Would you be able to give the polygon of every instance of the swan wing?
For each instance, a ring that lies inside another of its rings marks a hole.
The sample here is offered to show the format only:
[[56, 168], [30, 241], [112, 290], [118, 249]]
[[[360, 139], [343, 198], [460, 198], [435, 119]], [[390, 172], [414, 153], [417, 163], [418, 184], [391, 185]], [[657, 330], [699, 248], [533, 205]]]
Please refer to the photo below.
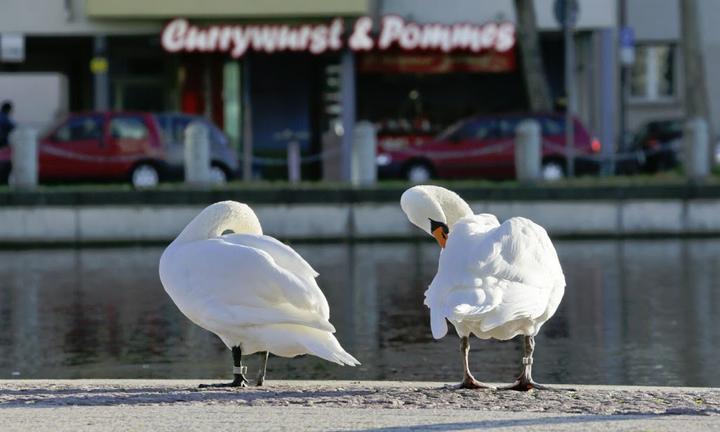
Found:
[[234, 234], [222, 237], [228, 242], [249, 247], [267, 253], [276, 266], [299, 279], [300, 284], [283, 284], [284, 294], [294, 304], [315, 311], [325, 318], [329, 320], [329, 305], [324, 295], [320, 289], [315, 279], [319, 274], [294, 249], [272, 237], [264, 235], [240, 234]]
[[[447, 242], [447, 246], [441, 255], [438, 272], [426, 293], [426, 303], [431, 309], [431, 327], [436, 338], [444, 336], [446, 331], [445, 317], [455, 321], [477, 321], [483, 332], [508, 322], [522, 318], [536, 319], [547, 313], [549, 307], [564, 290], [565, 281], [556, 252], [544, 229], [530, 220], [522, 218], [513, 218], [488, 230], [487, 222], [478, 215], [465, 218], [454, 225]], [[550, 313], [554, 313], [555, 304]]]
[[332, 332], [336, 331], [328, 320], [327, 302], [312, 277], [312, 285], [302, 274], [298, 275], [278, 264], [271, 254], [262, 249], [248, 246], [221, 238], [216, 238], [172, 246], [166, 251], [161, 261], [160, 275], [164, 286], [183, 312], [195, 322], [208, 329], [217, 332], [227, 328], [268, 324], [300, 324]]

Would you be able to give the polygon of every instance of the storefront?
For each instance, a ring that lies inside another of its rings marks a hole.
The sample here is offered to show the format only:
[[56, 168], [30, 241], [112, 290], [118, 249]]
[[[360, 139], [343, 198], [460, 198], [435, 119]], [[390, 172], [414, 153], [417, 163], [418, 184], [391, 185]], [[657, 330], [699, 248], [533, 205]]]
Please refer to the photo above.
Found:
[[[342, 113], [355, 113], [352, 120], [369, 120], [386, 129], [391, 125], [414, 125], [429, 134], [470, 113], [521, 109], [525, 103], [524, 90], [516, 62], [514, 25], [506, 22], [446, 25], [412, 23], [398, 16], [385, 16], [377, 24], [369, 17], [350, 19], [337, 18], [299, 23], [224, 23], [196, 24], [180, 17], [168, 22], [160, 35], [161, 46], [178, 64], [177, 87], [180, 111], [208, 115], [238, 143], [250, 140], [255, 156], [281, 156], [285, 150], [288, 135], [300, 136], [303, 154], [320, 153], [322, 135], [329, 130], [345, 131], [349, 127]], [[343, 67], [350, 60], [352, 68]]]
[[[24, 1], [8, 1], [8, 15], [0, 16], [4, 31], [25, 34], [26, 54], [24, 63], [0, 63], [0, 72], [19, 74], [40, 71], [57, 73], [69, 84], [67, 110], [109, 109], [124, 110], [181, 111], [206, 115], [225, 130], [239, 149], [251, 147], [255, 156], [282, 158], [288, 136], [300, 139], [305, 156], [321, 152], [321, 136], [328, 130], [348, 134], [356, 120], [370, 120], [386, 133], [428, 136], [469, 114], [527, 110], [527, 99], [520, 58], [516, 48], [513, 2], [479, 2], [471, 0], [454, 0], [449, 3], [357, 0], [308, 0], [304, 2], [239, 2], [231, 0], [208, 0], [204, 2], [87, 0], [83, 2], [56, 2], [26, 20], [8, 17], [23, 17]], [[613, 132], [606, 117], [613, 115], [615, 81], [611, 73], [615, 59], [612, 47], [616, 9], [590, 0], [580, 0], [581, 10], [576, 37], [579, 115], [593, 132], [605, 128], [604, 142], [611, 142]], [[539, 2], [536, 11], [546, 75], [556, 102], [564, 93], [563, 44], [549, 2]]]

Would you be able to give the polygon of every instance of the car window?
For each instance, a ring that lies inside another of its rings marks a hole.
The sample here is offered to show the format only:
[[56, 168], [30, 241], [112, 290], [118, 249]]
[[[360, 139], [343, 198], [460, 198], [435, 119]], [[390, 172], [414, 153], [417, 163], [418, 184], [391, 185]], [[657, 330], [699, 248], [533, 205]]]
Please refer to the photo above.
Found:
[[149, 134], [148, 129], [143, 118], [135, 116], [116, 116], [110, 122], [110, 133], [113, 138], [124, 140], [142, 140], [147, 138]]
[[102, 136], [102, 116], [77, 116], [71, 118], [57, 130], [54, 136], [54, 140], [60, 142], [68, 142], [90, 140], [99, 140]]
[[225, 135], [223, 131], [213, 124], [210, 125], [211, 135], [210, 133], [211, 139], [211, 144], [216, 145], [222, 147], [228, 147], [229, 145], [228, 139], [226, 135]]
[[649, 128], [650, 134], [656, 137], [661, 138], [666, 137], [670, 137], [682, 135], [683, 126], [681, 121], [660, 121], [656, 122], [649, 123]]
[[542, 134], [545, 136], [559, 136], [565, 134], [565, 118], [560, 118], [544, 117], [540, 119]]
[[185, 131], [188, 126], [191, 122], [193, 118], [187, 117], [176, 117], [171, 124], [173, 124], [171, 134], [173, 141], [179, 143], [183, 143], [185, 138]]
[[498, 130], [499, 136], [505, 138], [514, 137], [516, 133], [517, 125], [524, 119], [510, 118], [502, 118], [498, 120]]
[[193, 117], [173, 115], [158, 115], [157, 117], [159, 126], [161, 127], [164, 139], [173, 144], [180, 144], [184, 143], [185, 135], [185, 130], [192, 121], [202, 121], [208, 127], [210, 136], [210, 141], [212, 145], [228, 146], [228, 140], [223, 131], [212, 123], [207, 121], [200, 117]]
[[495, 124], [494, 120], [486, 119], [481, 120], [476, 120], [457, 124], [444, 134], [444, 138], [453, 141], [459, 141], [471, 139], [473, 140], [477, 140], [489, 138], [495, 135]]

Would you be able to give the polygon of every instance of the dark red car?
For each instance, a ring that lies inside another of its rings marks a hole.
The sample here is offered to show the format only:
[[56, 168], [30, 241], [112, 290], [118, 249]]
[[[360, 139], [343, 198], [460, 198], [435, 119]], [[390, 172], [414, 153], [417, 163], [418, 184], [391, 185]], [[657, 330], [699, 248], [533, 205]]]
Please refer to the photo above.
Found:
[[[42, 135], [38, 143], [38, 175], [40, 181], [93, 180], [130, 180], [134, 185], [141, 186], [157, 183], [160, 169], [156, 163], [164, 158], [164, 151], [158, 126], [153, 116], [145, 113], [88, 113], [70, 114], [62, 121]], [[3, 148], [0, 152], [0, 160], [7, 162], [10, 158], [10, 148]]]
[[[458, 122], [443, 132], [433, 140], [415, 145], [410, 144], [404, 147], [379, 145], [377, 159], [379, 177], [384, 178], [402, 178], [415, 182], [423, 182], [433, 178], [466, 178], [515, 179], [515, 151], [514, 140], [516, 128], [521, 121], [528, 119], [537, 120], [541, 126], [542, 142], [542, 172], [545, 179], [557, 179], [565, 176], [565, 123], [564, 114], [516, 114], [472, 117]], [[598, 139], [591, 137], [580, 121], [574, 120], [576, 174], [596, 174], [600, 166], [593, 157], [602, 148]]]
[[[38, 144], [38, 173], [40, 182], [67, 181], [128, 181], [136, 187], [156, 186], [160, 180], [183, 179], [183, 148], [181, 140], [182, 131], [193, 120], [205, 121], [209, 129], [211, 145], [211, 175], [214, 182], [221, 183], [231, 179], [237, 167], [237, 157], [220, 130], [203, 118], [178, 114], [158, 114], [138, 112], [89, 112], [70, 114], [42, 135]], [[0, 176], [6, 181], [10, 173], [10, 148], [0, 149]]]

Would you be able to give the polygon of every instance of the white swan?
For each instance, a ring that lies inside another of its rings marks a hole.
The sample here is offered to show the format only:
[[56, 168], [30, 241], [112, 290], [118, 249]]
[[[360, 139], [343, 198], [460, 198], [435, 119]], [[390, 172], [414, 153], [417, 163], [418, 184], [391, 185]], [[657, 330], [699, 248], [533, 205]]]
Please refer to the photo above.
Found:
[[310, 265], [290, 247], [271, 237], [263, 235], [259, 221], [250, 206], [232, 201], [225, 201], [210, 205], [194, 218], [165, 250], [160, 260], [159, 271], [163, 286], [180, 310], [195, 324], [218, 335], [232, 351], [234, 380], [227, 384], [216, 384], [212, 386], [245, 386], [248, 382], [244, 375], [241, 355], [264, 352], [264, 364], [258, 377], [257, 385], [263, 385], [269, 352], [284, 357], [311, 354], [341, 365], [359, 365], [358, 361], [344, 350], [333, 335], [335, 330], [329, 321], [329, 309], [327, 301], [315, 280], [318, 275]]
[[545, 230], [528, 219], [516, 217], [500, 224], [495, 216], [490, 214], [473, 214], [468, 204], [452, 191], [436, 186], [416, 186], [405, 191], [401, 198], [401, 206], [411, 222], [434, 237], [443, 249], [440, 256], [438, 271], [425, 295], [425, 304], [430, 308], [432, 333], [435, 339], [443, 338], [448, 330], [446, 319], [454, 325], [461, 340], [461, 349], [463, 353], [464, 377], [460, 387], [469, 388], [492, 388], [475, 380], [468, 368], [469, 334], [473, 334], [482, 339], [492, 338], [506, 340], [524, 334], [524, 351], [522, 371], [516, 382], [506, 389], [526, 390], [546, 388], [533, 381], [531, 373], [532, 357], [535, 344], [534, 339], [541, 327], [555, 312], [564, 294], [565, 280], [556, 252]]

